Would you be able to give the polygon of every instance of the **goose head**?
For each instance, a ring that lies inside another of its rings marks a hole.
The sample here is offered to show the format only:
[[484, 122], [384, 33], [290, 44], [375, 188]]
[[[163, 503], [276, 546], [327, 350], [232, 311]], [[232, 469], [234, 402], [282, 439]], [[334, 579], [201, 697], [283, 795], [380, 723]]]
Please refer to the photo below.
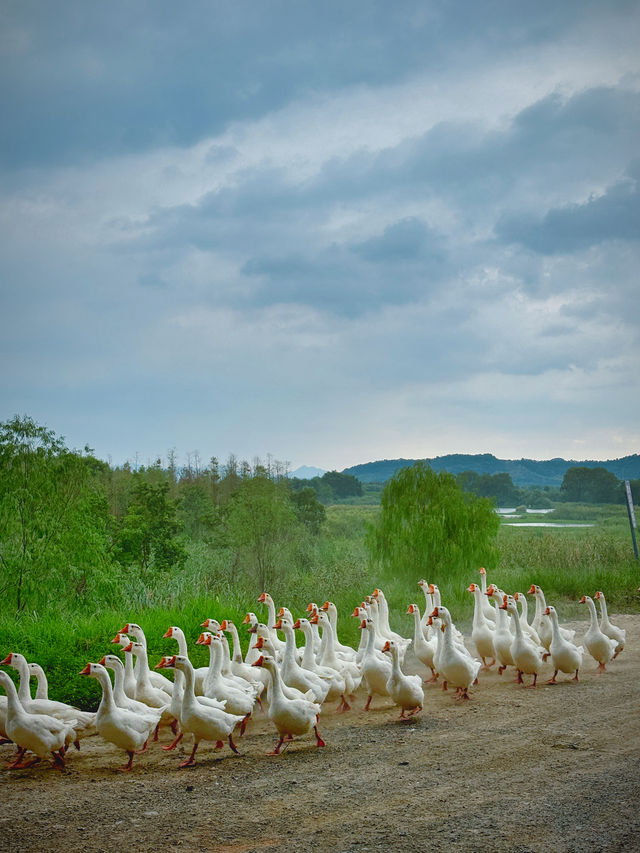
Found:
[[216, 620], [212, 618], [208, 618], [199, 626], [217, 633], [220, 629], [220, 623]]

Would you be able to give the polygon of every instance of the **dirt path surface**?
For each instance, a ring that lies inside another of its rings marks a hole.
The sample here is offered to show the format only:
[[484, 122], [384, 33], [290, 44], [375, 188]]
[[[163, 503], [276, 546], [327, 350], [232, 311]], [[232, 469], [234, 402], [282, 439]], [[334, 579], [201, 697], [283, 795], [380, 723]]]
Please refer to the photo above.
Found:
[[[349, 714], [322, 713], [320, 727], [327, 748], [317, 749], [312, 735], [294, 742], [282, 756], [266, 757], [276, 740], [274, 727], [259, 716], [239, 742], [241, 757], [201, 744], [195, 768], [177, 769], [190, 747], [167, 754], [155, 746], [135, 759], [133, 772], [124, 775], [116, 770], [127, 757], [97, 737], [84, 741], [81, 752], [72, 755], [64, 772], [43, 763], [29, 770], [0, 770], [0, 850], [41, 853], [58, 850], [94, 853], [199, 850], [233, 853], [256, 851], [508, 851], [518, 853], [639, 850], [640, 842], [640, 616], [622, 616], [614, 620], [627, 630], [628, 646], [601, 677], [588, 657], [579, 684], [560, 674], [561, 684], [532, 690], [515, 685], [511, 674], [484, 673], [469, 702], [455, 703], [452, 693], [427, 685], [423, 714], [407, 722], [398, 721], [398, 710], [378, 697], [371, 712], [364, 712], [362, 695]], [[0, 759], [13, 755], [13, 746], [2, 746]]]

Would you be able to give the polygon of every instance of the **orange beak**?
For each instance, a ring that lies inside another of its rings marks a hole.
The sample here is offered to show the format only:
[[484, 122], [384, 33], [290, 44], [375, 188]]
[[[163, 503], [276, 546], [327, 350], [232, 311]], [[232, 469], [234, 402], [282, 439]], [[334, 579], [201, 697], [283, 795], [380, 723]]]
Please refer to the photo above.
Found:
[[106, 658], [104, 655], [98, 663], [104, 666], [106, 665]]
[[586, 603], [586, 596], [583, 595], [581, 598], [579, 603]]
[[312, 612], [314, 609], [314, 605], [311, 603], [310, 602], [307, 606], [306, 611], [308, 612]]
[[264, 603], [266, 600], [266, 593], [264, 592], [262, 593], [261, 593], [257, 600], [260, 603]]
[[120, 633], [117, 633], [113, 639], [111, 641], [112, 644], [119, 644], [121, 635]]
[[486, 575], [486, 570], [484, 567], [480, 567], [479, 569], [479, 573], [482, 575]]
[[204, 633], [201, 633], [196, 641], [196, 644], [205, 644], [206, 638]]
[[544, 610], [544, 615], [550, 615], [550, 611], [551, 612], [549, 607], [546, 607], [545, 612]]
[[274, 626], [275, 629], [281, 629], [282, 627], [282, 620], [280, 619], [278, 619]]
[[241, 624], [249, 624], [251, 620], [249, 614], [247, 613], [243, 620], [243, 623]]
[[529, 590], [529, 594], [533, 595], [534, 593], [535, 595], [535, 585], [532, 584]]
[[293, 625], [294, 629], [300, 629], [301, 627], [300, 619], [297, 619]]
[[359, 608], [357, 607], [353, 610], [352, 617], [359, 617]]
[[264, 664], [264, 656], [261, 655], [252, 665], [253, 666], [263, 666]]
[[362, 629], [366, 628], [366, 621], [364, 620], [362, 620], [360, 625], [360, 629]]
[[127, 646], [123, 648], [123, 651], [126, 652], [131, 652], [132, 650], [133, 643], [131, 641]]
[[499, 605], [499, 609], [508, 610], [506, 601], [502, 603], [504, 604]]
[[471, 583], [467, 589], [467, 591], [474, 592], [476, 587], [477, 586], [473, 583]]
[[386, 642], [382, 649], [383, 652], [388, 651], [390, 650], [390, 646], [389, 641], [386, 641]]
[[10, 653], [4, 660], [0, 661], [0, 665], [11, 665], [12, 653]]
[[220, 627], [222, 631], [226, 631], [228, 626], [228, 623], [226, 619], [221, 622], [220, 625]]
[[311, 624], [318, 624], [319, 621], [317, 612], [316, 614], [315, 612], [310, 618], [309, 620]]
[[163, 638], [171, 638], [173, 635], [173, 626], [169, 627], [163, 636]]
[[433, 624], [433, 620], [432, 616], [429, 616], [429, 617], [426, 624], [431, 625]]
[[519, 599], [519, 594], [517, 591], [514, 595], [514, 598], [517, 602]]
[[325, 601], [321, 608], [323, 611], [327, 611], [329, 608], [330, 603], [329, 601]]
[[128, 634], [130, 629], [130, 623], [126, 623], [125, 625], [118, 633], [124, 634]]
[[78, 674], [82, 675], [90, 675], [91, 671], [91, 663], [87, 663], [83, 670]]
[[439, 615], [439, 608], [436, 606], [432, 612], [431, 614], [431, 618], [437, 618]]
[[264, 647], [264, 638], [260, 636], [261, 637], [258, 637], [254, 648], [261, 649]]
[[435, 587], [433, 583], [430, 583], [429, 586], [429, 590], [430, 594], [434, 594], [435, 591]]

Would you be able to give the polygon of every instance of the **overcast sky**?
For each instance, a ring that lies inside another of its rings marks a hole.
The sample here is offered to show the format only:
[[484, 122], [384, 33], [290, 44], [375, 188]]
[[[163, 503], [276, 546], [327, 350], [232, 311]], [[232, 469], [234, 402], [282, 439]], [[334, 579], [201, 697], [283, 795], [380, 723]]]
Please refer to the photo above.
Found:
[[528, 0], [349, 2], [286, 0], [110, 0], [4, 0], [0, 9], [1, 110], [0, 141], [0, 420], [22, 412], [115, 463], [197, 451], [203, 456], [266, 457], [336, 469], [376, 459], [487, 452], [503, 458], [607, 459], [640, 451], [639, 367], [640, 267], [640, 3]]

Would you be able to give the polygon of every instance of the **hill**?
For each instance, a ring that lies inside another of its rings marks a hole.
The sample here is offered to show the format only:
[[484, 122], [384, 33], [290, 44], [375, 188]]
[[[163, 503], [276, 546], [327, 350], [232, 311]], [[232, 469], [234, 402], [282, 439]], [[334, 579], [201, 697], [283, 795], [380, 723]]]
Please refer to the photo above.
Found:
[[426, 461], [435, 471], [446, 471], [456, 475], [465, 471], [473, 471], [479, 474], [488, 474], [509, 473], [514, 484], [519, 487], [542, 487], [546, 486], [559, 487], [568, 468], [577, 466], [592, 467], [603, 467], [615, 474], [620, 480], [640, 478], [640, 454], [635, 454], [612, 460], [588, 460], [578, 461], [559, 458], [543, 461], [529, 459], [509, 460], [499, 459], [491, 454], [451, 454], [423, 460], [409, 459], [382, 460], [349, 467], [344, 469], [342, 473], [354, 475], [363, 483], [378, 483], [385, 482], [400, 468], [414, 465], [417, 461]]

